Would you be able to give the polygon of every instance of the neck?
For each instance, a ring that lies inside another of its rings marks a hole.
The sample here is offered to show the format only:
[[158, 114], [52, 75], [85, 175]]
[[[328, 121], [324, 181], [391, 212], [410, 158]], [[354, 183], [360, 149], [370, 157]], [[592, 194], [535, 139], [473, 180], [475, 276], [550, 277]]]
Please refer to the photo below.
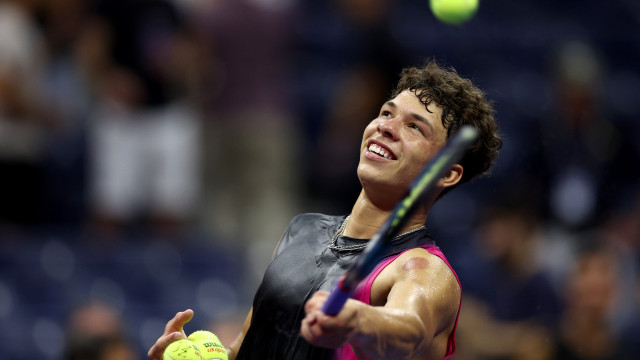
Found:
[[[351, 215], [343, 233], [344, 235], [355, 238], [371, 238], [388, 218], [395, 207], [395, 203], [392, 205], [376, 203], [362, 190], [352, 209]], [[427, 217], [429, 205], [424, 205], [416, 210], [400, 231], [402, 233], [415, 229], [425, 224]]]

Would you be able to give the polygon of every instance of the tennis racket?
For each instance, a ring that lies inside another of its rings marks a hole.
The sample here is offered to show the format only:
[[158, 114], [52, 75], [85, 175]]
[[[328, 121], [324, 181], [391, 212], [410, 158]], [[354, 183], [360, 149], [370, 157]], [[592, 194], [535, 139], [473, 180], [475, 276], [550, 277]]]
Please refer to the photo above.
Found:
[[356, 287], [376, 266], [380, 257], [388, 247], [392, 238], [397, 235], [411, 215], [426, 196], [433, 192], [439, 179], [459, 160], [478, 136], [477, 130], [468, 124], [461, 128], [426, 166], [412, 183], [407, 194], [395, 207], [389, 217], [372, 238], [364, 251], [340, 279], [333, 289], [323, 306], [322, 311], [328, 315], [336, 315], [342, 308], [344, 304], [351, 296]]

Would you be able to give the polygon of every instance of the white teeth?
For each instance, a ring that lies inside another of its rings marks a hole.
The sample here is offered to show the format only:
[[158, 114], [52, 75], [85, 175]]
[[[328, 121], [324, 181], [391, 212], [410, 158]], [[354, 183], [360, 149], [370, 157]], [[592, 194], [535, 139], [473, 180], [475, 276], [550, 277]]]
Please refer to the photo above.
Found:
[[375, 144], [371, 144], [368, 149], [369, 151], [377, 154], [387, 159], [391, 159], [391, 157], [389, 153], [388, 153], [383, 149], [379, 146]]

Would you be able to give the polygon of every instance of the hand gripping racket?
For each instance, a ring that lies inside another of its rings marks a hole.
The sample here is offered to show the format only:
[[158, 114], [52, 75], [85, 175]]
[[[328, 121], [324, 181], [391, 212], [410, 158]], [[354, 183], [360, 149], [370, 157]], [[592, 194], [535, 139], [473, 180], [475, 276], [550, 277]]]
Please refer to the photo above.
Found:
[[325, 314], [333, 316], [339, 312], [356, 287], [375, 267], [381, 255], [389, 245], [391, 239], [399, 232], [423, 199], [434, 190], [439, 179], [463, 156], [470, 144], [474, 142], [478, 135], [477, 130], [469, 125], [465, 125], [458, 131], [423, 170], [412, 183], [406, 196], [395, 207], [389, 217], [370, 241], [364, 251], [340, 279], [330, 294], [322, 309]]

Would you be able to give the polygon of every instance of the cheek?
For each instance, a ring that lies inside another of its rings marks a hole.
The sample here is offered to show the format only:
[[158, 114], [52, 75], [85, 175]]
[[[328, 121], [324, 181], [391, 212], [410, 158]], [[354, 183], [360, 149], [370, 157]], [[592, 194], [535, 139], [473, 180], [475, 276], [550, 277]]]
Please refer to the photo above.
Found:
[[362, 142], [364, 144], [368, 138], [369, 138], [374, 135], [377, 131], [377, 122], [374, 120], [366, 126], [363, 133]]
[[369, 134], [369, 135], [374, 133], [377, 132], [379, 121], [378, 119], [375, 119], [369, 123], [365, 128], [364, 132], [366, 133], [364, 134]]
[[404, 149], [408, 149], [404, 153], [410, 161], [418, 167], [422, 168], [430, 161], [432, 157], [435, 153], [432, 147], [425, 143], [425, 141], [415, 141], [417, 142], [405, 143]]

